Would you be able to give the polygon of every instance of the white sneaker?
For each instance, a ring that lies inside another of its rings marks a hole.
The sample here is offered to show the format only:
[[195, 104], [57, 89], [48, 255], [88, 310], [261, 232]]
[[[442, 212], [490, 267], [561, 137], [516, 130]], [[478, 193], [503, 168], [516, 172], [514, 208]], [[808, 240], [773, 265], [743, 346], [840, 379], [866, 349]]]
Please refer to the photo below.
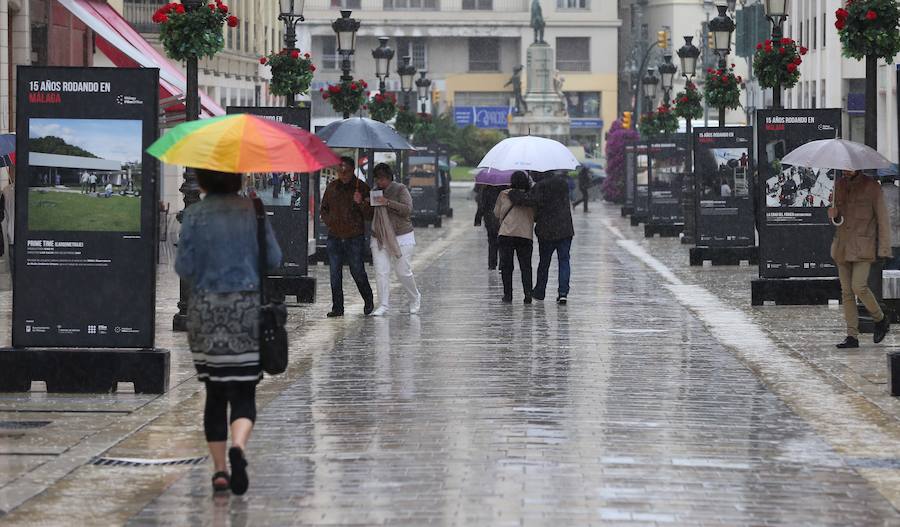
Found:
[[420, 311], [421, 303], [421, 294], [419, 294], [416, 300], [415, 300], [411, 302], [410, 303], [409, 311], [411, 315], [416, 314]]
[[388, 311], [388, 308], [384, 306], [380, 306], [374, 310], [371, 314], [371, 316], [378, 317], [387, 315]]

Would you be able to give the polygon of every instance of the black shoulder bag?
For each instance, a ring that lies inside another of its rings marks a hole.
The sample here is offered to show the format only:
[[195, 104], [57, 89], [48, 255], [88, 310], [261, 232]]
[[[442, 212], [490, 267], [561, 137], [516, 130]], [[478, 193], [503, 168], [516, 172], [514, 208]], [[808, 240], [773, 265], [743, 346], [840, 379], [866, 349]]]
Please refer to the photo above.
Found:
[[265, 279], [267, 267], [267, 251], [265, 221], [265, 212], [262, 201], [256, 197], [253, 201], [255, 207], [257, 223], [258, 257], [260, 277], [260, 318], [259, 322], [260, 338], [259, 342], [260, 360], [262, 368], [267, 374], [274, 375], [281, 374], [286, 370], [288, 361], [288, 341], [285, 326], [287, 318], [287, 311], [285, 306], [282, 302], [270, 301], [267, 297], [265, 290]]

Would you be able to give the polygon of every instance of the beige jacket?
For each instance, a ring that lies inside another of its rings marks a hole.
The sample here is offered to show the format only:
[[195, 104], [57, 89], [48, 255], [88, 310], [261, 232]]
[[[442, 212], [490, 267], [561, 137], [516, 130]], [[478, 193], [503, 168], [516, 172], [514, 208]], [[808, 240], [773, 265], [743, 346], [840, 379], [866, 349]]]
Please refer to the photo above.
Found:
[[874, 261], [876, 257], [885, 258], [891, 257], [890, 221], [880, 185], [869, 176], [857, 175], [852, 182], [843, 177], [839, 178], [835, 187], [836, 208], [844, 222], [837, 227], [830, 254], [836, 263], [867, 261]]
[[493, 211], [498, 220], [502, 220], [499, 231], [500, 236], [516, 237], [529, 239], [533, 239], [534, 227], [534, 211], [531, 207], [523, 206], [513, 206], [511, 201], [508, 196], [509, 190], [505, 190], [499, 196], [497, 200]]

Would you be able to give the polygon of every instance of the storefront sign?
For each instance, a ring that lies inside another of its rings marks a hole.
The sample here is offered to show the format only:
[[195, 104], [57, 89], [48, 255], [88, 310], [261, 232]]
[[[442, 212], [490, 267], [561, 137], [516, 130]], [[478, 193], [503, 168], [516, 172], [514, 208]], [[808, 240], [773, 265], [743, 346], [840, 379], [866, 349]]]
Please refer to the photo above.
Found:
[[506, 129], [508, 125], [508, 117], [510, 114], [510, 108], [503, 106], [490, 107], [476, 106], [454, 107], [454, 121], [457, 126], [462, 127], [472, 125], [482, 129]]
[[17, 90], [17, 142], [15, 243], [14, 260], [13, 347], [153, 348], [154, 340], [158, 190], [158, 162], [144, 151], [158, 136], [158, 69], [19, 67]]
[[757, 194], [760, 243], [759, 271], [761, 278], [805, 277], [828, 277], [836, 275], [836, 268], [830, 256], [830, 246], [834, 230], [827, 216], [827, 208], [831, 205], [834, 182], [834, 171], [785, 165], [780, 160], [794, 149], [810, 141], [840, 137], [841, 127], [841, 109], [799, 109], [795, 110], [761, 110], [757, 112], [758, 187]]
[[570, 121], [570, 129], [589, 129], [602, 130], [604, 122], [602, 119], [573, 118]]
[[753, 207], [754, 165], [752, 161], [753, 127], [728, 127], [724, 128], [699, 128], [694, 131], [695, 206], [697, 210], [697, 245], [711, 247], [746, 247], [755, 245], [755, 236]]

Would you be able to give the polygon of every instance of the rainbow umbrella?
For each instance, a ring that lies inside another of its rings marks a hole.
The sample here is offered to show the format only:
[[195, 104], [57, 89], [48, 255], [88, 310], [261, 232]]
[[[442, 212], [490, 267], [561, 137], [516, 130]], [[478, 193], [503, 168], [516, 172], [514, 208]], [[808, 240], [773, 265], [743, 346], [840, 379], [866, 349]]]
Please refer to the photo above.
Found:
[[235, 173], [290, 172], [310, 172], [338, 164], [340, 160], [318, 137], [302, 129], [252, 115], [235, 114], [184, 123], [175, 127], [151, 145], [146, 151], [165, 163]]

